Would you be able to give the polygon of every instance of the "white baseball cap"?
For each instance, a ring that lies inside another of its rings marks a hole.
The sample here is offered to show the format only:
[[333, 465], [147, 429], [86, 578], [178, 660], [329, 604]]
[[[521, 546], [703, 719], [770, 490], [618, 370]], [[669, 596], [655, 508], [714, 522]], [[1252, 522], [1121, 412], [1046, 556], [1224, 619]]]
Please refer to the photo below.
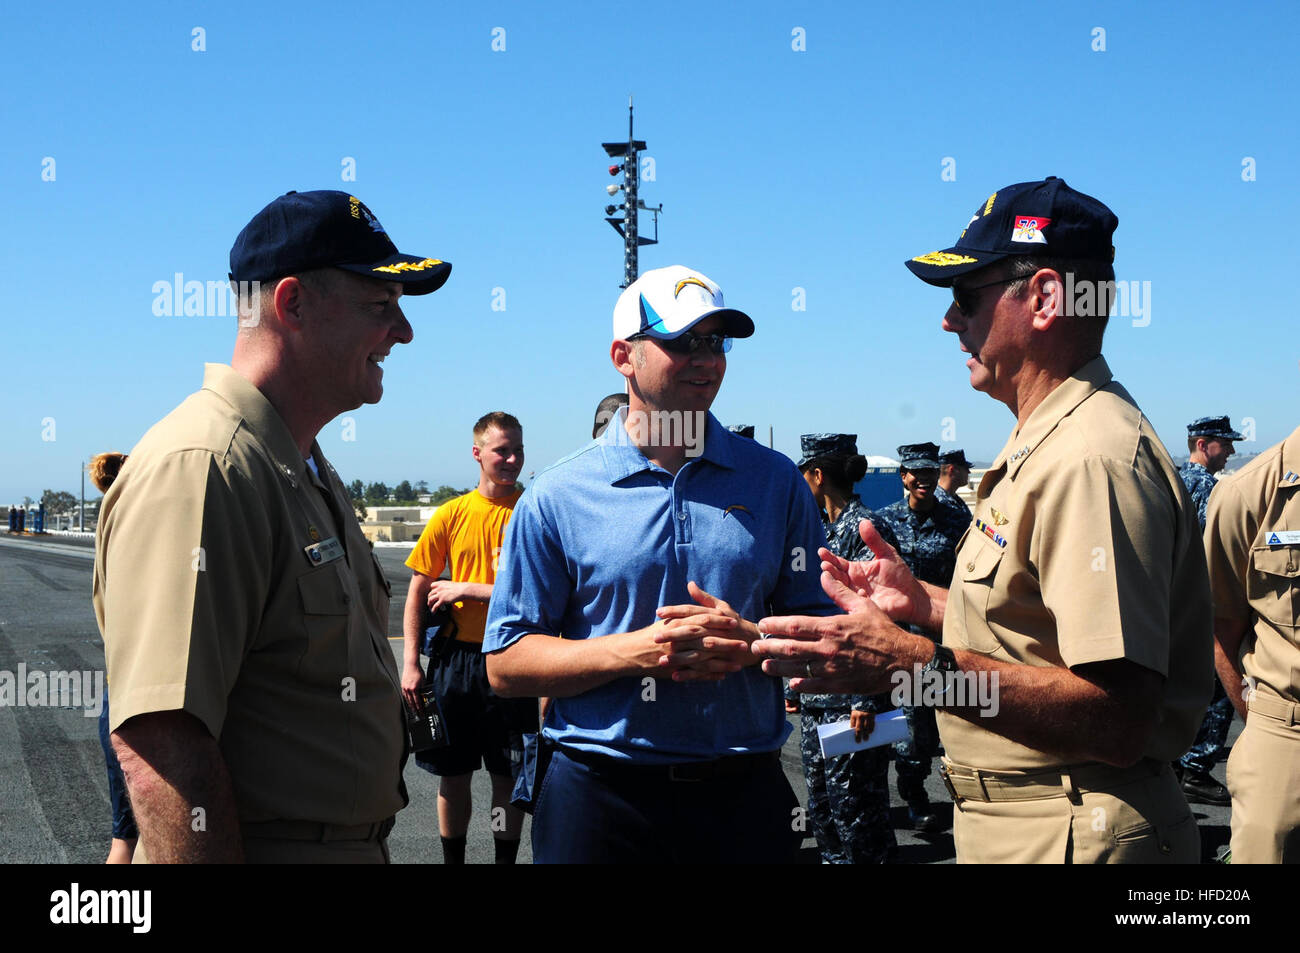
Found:
[[718, 285], [698, 271], [678, 264], [646, 272], [628, 286], [619, 297], [613, 313], [613, 334], [615, 340], [625, 340], [639, 333], [662, 339], [673, 339], [710, 315], [720, 315], [725, 321], [723, 332], [728, 337], [742, 338], [751, 336], [755, 330], [752, 319], [743, 312], [725, 306], [722, 292]]

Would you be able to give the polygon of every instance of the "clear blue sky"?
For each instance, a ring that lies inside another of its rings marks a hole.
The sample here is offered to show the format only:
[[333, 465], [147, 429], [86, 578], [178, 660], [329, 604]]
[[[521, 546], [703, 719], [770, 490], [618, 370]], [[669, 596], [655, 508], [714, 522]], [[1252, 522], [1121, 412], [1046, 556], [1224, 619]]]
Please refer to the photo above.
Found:
[[[6, 52], [0, 67], [7, 357], [0, 385], [0, 503], [54, 489], [77, 491], [80, 462], [99, 449], [124, 449], [200, 384], [203, 361], [229, 361], [234, 319], [153, 315], [155, 281], [224, 279], [231, 241], [255, 211], [287, 189], [343, 188], [362, 197], [403, 251], [452, 260], [456, 271], [443, 291], [405, 304], [416, 338], [387, 359], [384, 402], [355, 411], [355, 441], [343, 441], [339, 422], [322, 431], [321, 444], [346, 479], [472, 484], [469, 426], [482, 412], [505, 408], [524, 420], [529, 470], [539, 470], [585, 441], [597, 399], [622, 386], [607, 357], [623, 249], [603, 217], [608, 161], [599, 143], [625, 137], [628, 92], [657, 171], [641, 197], [664, 208], [659, 245], [642, 251], [642, 270], [679, 262], [702, 270], [757, 321], [757, 335], [735, 346], [715, 412], [721, 420], [774, 428], [776, 448], [795, 455], [801, 431], [856, 431], [863, 452], [893, 455], [896, 444], [941, 437], [944, 417], [972, 459], [991, 460], [1014, 425], [1006, 407], [970, 390], [956, 340], [938, 327], [948, 296], [910, 277], [903, 259], [951, 244], [978, 203], [1000, 186], [1053, 174], [1108, 203], [1117, 214], [1117, 277], [1151, 283], [1150, 325], [1112, 319], [1105, 355], [1176, 454], [1189, 419], [1214, 412], [1255, 420], [1257, 451], [1294, 429], [1300, 379], [1296, 303], [1298, 5], [1182, 3], [543, 4], [165, 3], [7, 6], [0, 25]], [[805, 288], [807, 311], [791, 310], [793, 288]], [[355, 159], [356, 181], [341, 180], [344, 157]], [[505, 289], [506, 311], [492, 311], [493, 288]], [[1242, 181], [1243, 158], [1255, 159], [1255, 181]], [[941, 179], [945, 156], [955, 160], [955, 182]], [[193, 51], [193, 28], [203, 28], [206, 51]], [[505, 51], [493, 51], [493, 28], [504, 28]], [[791, 49], [794, 29], [803, 28], [806, 50]]]

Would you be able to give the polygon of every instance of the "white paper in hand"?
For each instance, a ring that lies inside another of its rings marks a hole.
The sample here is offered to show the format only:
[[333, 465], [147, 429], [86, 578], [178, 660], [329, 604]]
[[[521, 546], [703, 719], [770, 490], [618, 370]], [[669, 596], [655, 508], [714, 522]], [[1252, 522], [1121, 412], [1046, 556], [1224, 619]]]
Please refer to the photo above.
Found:
[[851, 722], [847, 719], [835, 723], [819, 725], [817, 729], [823, 756], [827, 758], [905, 740], [908, 736], [908, 729], [904, 713], [901, 708], [876, 715], [872, 732], [861, 742], [855, 741]]

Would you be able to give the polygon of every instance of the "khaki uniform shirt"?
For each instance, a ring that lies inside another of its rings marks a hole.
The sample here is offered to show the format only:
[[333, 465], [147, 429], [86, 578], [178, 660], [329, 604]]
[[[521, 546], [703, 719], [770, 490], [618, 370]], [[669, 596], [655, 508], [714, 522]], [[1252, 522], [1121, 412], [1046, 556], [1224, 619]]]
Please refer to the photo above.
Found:
[[1222, 479], [1210, 499], [1204, 538], [1211, 576], [1215, 618], [1237, 621], [1250, 627], [1242, 641], [1239, 659], [1244, 673], [1273, 694], [1293, 703], [1300, 702], [1300, 638], [1297, 633], [1297, 613], [1300, 606], [1300, 467], [1300, 428], [1282, 443], [1267, 450], [1234, 475]]
[[340, 481], [315, 444], [311, 453], [321, 476], [312, 474], [281, 418], [260, 391], [226, 365], [206, 365], [204, 386], [151, 429], [134, 449], [102, 505], [94, 578], [94, 606], [107, 653], [112, 729], [138, 714], [181, 709], [197, 717], [218, 742], [230, 773], [241, 821], [296, 820], [345, 825], [373, 823], [388, 818], [407, 803], [401, 776], [406, 741], [397, 668], [386, 639], [390, 588], [362, 533]]
[[[1073, 666], [1123, 658], [1165, 676], [1158, 718], [1144, 754], [1167, 762], [1182, 755], [1192, 741], [1212, 692], [1212, 642], [1208, 580], [1195, 510], [1164, 446], [1125, 389], [1114, 381], [1103, 357], [1088, 362], [1054, 390], [1012, 436], [978, 487], [973, 523], [960, 544], [946, 612], [943, 644], [1003, 661], [1038, 666]], [[938, 721], [945, 750], [954, 762], [991, 771], [1036, 770], [1061, 766], [1059, 757], [1027, 747], [939, 709]]]

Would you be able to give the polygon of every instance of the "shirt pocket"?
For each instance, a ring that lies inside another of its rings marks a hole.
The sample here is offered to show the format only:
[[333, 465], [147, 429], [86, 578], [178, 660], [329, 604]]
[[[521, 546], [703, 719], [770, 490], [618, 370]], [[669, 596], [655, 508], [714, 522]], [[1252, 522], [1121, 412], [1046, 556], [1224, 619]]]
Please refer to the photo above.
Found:
[[391, 598], [392, 586], [375, 554], [371, 551], [371, 558], [376, 574], [379, 587], [383, 590], [385, 598]]
[[1001, 647], [1001, 643], [989, 626], [988, 613], [997, 580], [997, 575], [1004, 553], [1003, 549], [983, 542], [980, 536], [968, 532], [966, 544], [957, 552], [956, 578], [960, 579], [960, 605], [948, 609], [956, 608], [961, 614], [964, 646], [973, 651], [988, 655], [994, 653]]
[[1295, 628], [1297, 624], [1297, 602], [1300, 598], [1300, 550], [1293, 546], [1283, 547], [1267, 547], [1252, 549], [1250, 556], [1250, 570], [1247, 580], [1247, 597], [1253, 610], [1266, 620], [1285, 627]]
[[330, 564], [298, 577], [297, 581], [304, 625], [307, 635], [307, 643], [299, 660], [298, 671], [305, 676], [333, 677], [345, 672], [348, 667], [348, 639], [351, 598], [335, 564]]

